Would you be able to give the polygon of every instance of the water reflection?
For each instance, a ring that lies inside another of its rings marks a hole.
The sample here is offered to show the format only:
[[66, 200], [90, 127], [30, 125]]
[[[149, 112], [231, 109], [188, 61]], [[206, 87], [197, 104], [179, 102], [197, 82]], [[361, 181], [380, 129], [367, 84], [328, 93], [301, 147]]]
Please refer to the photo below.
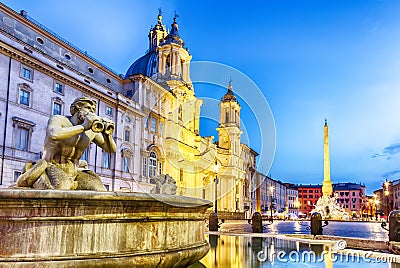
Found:
[[399, 268], [398, 264], [378, 263], [373, 259], [367, 260], [351, 258], [342, 258], [332, 252], [330, 246], [319, 244], [311, 244], [298, 241], [285, 240], [272, 237], [231, 236], [226, 236], [208, 235], [208, 239], [211, 247], [207, 255], [197, 264], [190, 267], [198, 267], [217, 268], [230, 267], [246, 268], [255, 267], [304, 267], [304, 266], [316, 268], [336, 268], [357, 267], [361, 265], [365, 268], [379, 268], [384, 267]]

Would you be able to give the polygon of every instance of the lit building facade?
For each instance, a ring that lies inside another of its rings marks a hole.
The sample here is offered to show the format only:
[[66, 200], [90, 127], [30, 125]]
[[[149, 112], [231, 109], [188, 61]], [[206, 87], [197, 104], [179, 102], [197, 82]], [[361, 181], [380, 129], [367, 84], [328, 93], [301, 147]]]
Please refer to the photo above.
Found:
[[365, 185], [361, 184], [353, 183], [338, 183], [333, 185], [333, 191], [335, 196], [337, 196], [337, 201], [346, 212], [351, 216], [358, 217], [362, 215], [362, 211], [363, 205], [367, 200], [365, 196]]
[[310, 212], [314, 209], [315, 205], [320, 197], [322, 196], [322, 185], [313, 185], [309, 184], [311, 185], [296, 185], [293, 189], [297, 189], [298, 193], [299, 209], [299, 215], [310, 216]]
[[286, 215], [288, 211], [287, 196], [287, 192], [286, 185], [280, 181], [271, 178], [261, 173], [257, 172], [256, 177], [256, 181], [258, 188], [254, 193], [253, 199], [254, 199], [251, 212], [253, 213], [257, 211], [266, 214], [270, 214], [272, 208], [273, 213], [286, 213]]
[[[218, 143], [211, 137], [200, 137], [199, 132], [202, 100], [196, 97], [190, 77], [190, 62], [192, 58], [178, 32], [178, 25], [175, 18], [168, 33], [159, 13], [157, 23], [149, 32], [149, 48], [147, 53], [132, 64], [125, 75], [118, 74], [30, 18], [25, 11], [18, 13], [0, 3], [0, 113], [1, 127], [0, 148], [2, 152], [1, 163], [1, 187], [6, 187], [15, 182], [26, 162], [41, 159], [47, 121], [50, 116], [58, 114], [69, 116], [69, 105], [78, 97], [89, 96], [97, 100], [97, 115], [115, 121], [114, 138], [117, 145], [117, 153], [109, 155], [93, 144], [87, 149], [83, 157], [89, 164], [89, 168], [99, 175], [107, 189], [112, 191], [149, 192], [154, 186], [152, 178], [160, 174], [169, 174], [177, 181], [177, 194], [213, 200], [217, 191], [218, 207], [221, 212], [242, 214], [249, 210], [252, 202], [250, 188], [251, 182], [256, 170], [256, 152], [241, 142], [240, 117], [240, 105], [235, 96], [231, 83], [220, 102], [220, 120], [218, 129]], [[216, 161], [219, 166], [218, 173], [213, 169]]]
[[286, 200], [288, 211], [289, 214], [298, 216], [300, 203], [298, 197], [298, 190], [295, 186], [294, 184], [285, 183], [286, 189]]

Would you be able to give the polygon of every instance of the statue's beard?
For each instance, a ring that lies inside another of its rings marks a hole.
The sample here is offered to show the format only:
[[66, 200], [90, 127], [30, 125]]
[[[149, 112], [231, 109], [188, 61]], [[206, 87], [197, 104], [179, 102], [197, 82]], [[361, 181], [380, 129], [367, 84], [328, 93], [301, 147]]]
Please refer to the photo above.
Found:
[[79, 111], [77, 115], [77, 117], [79, 121], [79, 123], [83, 123], [86, 117], [87, 113]]

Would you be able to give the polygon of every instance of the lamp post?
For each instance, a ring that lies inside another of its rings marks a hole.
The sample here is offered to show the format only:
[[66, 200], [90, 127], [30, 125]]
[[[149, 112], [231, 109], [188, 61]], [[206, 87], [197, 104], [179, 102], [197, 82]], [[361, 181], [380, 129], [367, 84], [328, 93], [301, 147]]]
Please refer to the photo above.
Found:
[[271, 194], [270, 203], [270, 210], [271, 220], [273, 219], [273, 215], [272, 211], [273, 207], [273, 198], [274, 186], [271, 185], [269, 188]]
[[377, 209], [379, 202], [379, 200], [377, 200], [377, 196], [376, 194], [372, 195], [374, 196], [375, 212], [375, 220], [378, 221], [378, 217], [376, 216], [378, 216]]
[[372, 204], [373, 206], [373, 200], [371, 199], [367, 200], [369, 201], [369, 220], [372, 221], [373, 211]]
[[218, 198], [217, 193], [218, 193], [217, 189], [218, 183], [218, 163], [216, 159], [214, 168], [215, 170], [215, 180], [214, 178], [215, 185], [215, 214], [219, 213], [218, 212]]
[[389, 183], [386, 178], [385, 181], [384, 186], [385, 190], [384, 188], [384, 194], [386, 198], [386, 211], [387, 213], [386, 212], [387, 221], [388, 223], [389, 217], [389, 193], [390, 195], [389, 187]]

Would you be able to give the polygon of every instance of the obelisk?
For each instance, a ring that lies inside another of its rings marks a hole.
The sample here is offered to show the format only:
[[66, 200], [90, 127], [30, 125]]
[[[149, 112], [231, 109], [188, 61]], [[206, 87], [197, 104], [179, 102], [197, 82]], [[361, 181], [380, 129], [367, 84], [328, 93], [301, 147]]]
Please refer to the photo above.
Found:
[[324, 178], [322, 188], [323, 196], [332, 196], [333, 189], [332, 187], [332, 183], [330, 177], [330, 160], [329, 147], [328, 128], [327, 119], [325, 119], [324, 130]]

